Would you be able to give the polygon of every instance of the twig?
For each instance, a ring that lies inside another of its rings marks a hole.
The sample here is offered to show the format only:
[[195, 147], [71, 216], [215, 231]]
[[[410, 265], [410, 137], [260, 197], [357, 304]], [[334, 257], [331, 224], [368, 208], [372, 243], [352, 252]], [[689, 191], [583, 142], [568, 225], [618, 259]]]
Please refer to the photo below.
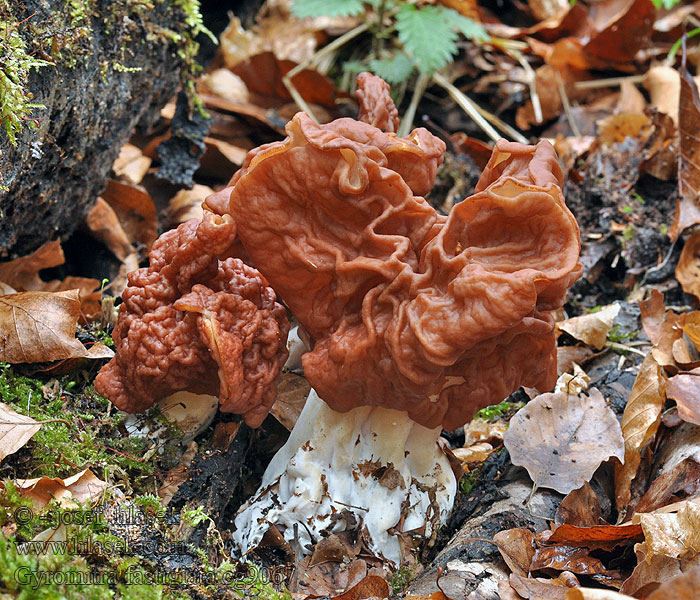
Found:
[[641, 356], [645, 357], [647, 353], [641, 351], [627, 344], [622, 344], [622, 343], [607, 341], [605, 346], [613, 350], [618, 350], [635, 353]]
[[575, 89], [579, 90], [592, 89], [596, 89], [606, 87], [615, 87], [620, 85], [625, 82], [636, 83], [640, 83], [644, 81], [646, 77], [645, 75], [636, 75], [630, 76], [616, 77], [576, 82], [573, 84]]
[[412, 97], [409, 106], [401, 120], [401, 122], [397, 134], [398, 137], [404, 137], [408, 134], [413, 124], [418, 104], [430, 80], [430, 76], [426, 73], [421, 73], [418, 77], [415, 83]]
[[480, 113], [476, 104], [450, 82], [441, 74], [437, 72], [433, 74], [433, 81], [447, 91], [450, 96], [485, 133], [494, 141], [498, 141], [501, 137], [486, 120]]
[[529, 140], [518, 131], [495, 115], [487, 111], [477, 104], [473, 104], [482, 117], [516, 141], [523, 144], [529, 144]]
[[536, 77], [535, 72], [520, 51], [505, 49], [506, 53], [514, 57], [523, 68], [526, 73], [535, 119], [538, 124], [543, 123], [543, 118], [541, 104], [536, 85]]
[[559, 72], [555, 70], [555, 76], [561, 100], [572, 132], [574, 136], [579, 137], [581, 134], [575, 121], [572, 114], [571, 107], [564, 85], [563, 81]]
[[304, 111], [317, 123], [319, 122], [311, 109], [292, 82], [293, 77], [308, 67], [319, 62], [324, 57], [328, 55], [369, 29], [369, 23], [364, 23], [347, 32], [317, 52], [307, 60], [297, 65], [286, 74], [282, 78], [283, 83], [298, 106]]

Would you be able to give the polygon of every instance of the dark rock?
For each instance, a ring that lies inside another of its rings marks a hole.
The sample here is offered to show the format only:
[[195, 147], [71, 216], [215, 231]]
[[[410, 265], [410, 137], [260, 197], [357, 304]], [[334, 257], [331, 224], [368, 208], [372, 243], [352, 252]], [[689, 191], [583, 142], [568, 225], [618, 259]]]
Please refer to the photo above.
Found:
[[23, 127], [14, 147], [4, 132], [0, 133], [0, 171], [4, 188], [0, 191], [0, 258], [9, 259], [28, 254], [49, 239], [67, 235], [75, 229], [102, 190], [114, 159], [137, 125], [147, 129], [158, 116], [158, 110], [173, 94], [178, 86], [183, 60], [178, 53], [191, 38], [186, 30], [185, 17], [176, 0], [155, 0], [151, 3], [128, 0], [83, 0], [69, 3], [56, 0], [12, 0], [0, 18], [14, 25], [26, 42], [26, 52], [31, 56], [56, 62], [32, 71], [27, 91], [33, 95], [32, 101], [47, 108], [34, 110], [31, 117], [36, 119], [37, 128]]

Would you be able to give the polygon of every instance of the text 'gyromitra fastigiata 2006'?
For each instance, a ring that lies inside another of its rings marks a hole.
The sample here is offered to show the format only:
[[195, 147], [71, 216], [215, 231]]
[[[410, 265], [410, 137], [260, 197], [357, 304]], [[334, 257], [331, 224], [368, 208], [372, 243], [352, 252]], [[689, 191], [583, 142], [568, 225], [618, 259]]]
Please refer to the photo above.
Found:
[[[556, 349], [552, 311], [562, 306], [568, 287], [581, 275], [579, 229], [561, 193], [562, 174], [553, 148], [546, 141], [534, 146], [498, 141], [473, 195], [453, 207], [448, 217], [438, 214], [422, 197], [430, 191], [445, 148], [443, 142], [421, 127], [403, 139], [394, 135], [399, 121], [386, 84], [372, 75], [359, 75], [360, 120], [344, 118], [320, 126], [301, 112], [286, 126], [287, 139], [252, 150], [228, 187], [205, 202], [207, 218], [233, 219], [247, 256], [314, 341], [312, 350], [303, 356], [304, 374], [314, 388], [288, 441], [267, 467], [260, 489], [238, 513], [232, 538], [244, 552], [257, 545], [271, 525], [304, 550], [328, 533], [356, 529], [373, 552], [397, 564], [401, 561], [401, 534], [430, 537], [451, 510], [457, 481], [437, 441], [442, 428], [452, 430], [466, 423], [478, 409], [500, 401], [522, 385], [551, 390], [556, 378]], [[287, 330], [272, 305], [259, 303], [270, 326], [286, 336]], [[268, 397], [257, 405], [254, 424], [269, 405]], [[193, 310], [185, 300], [177, 300], [171, 310]], [[218, 293], [225, 293], [219, 274], [215, 276]], [[234, 410], [247, 414], [239, 402]]]

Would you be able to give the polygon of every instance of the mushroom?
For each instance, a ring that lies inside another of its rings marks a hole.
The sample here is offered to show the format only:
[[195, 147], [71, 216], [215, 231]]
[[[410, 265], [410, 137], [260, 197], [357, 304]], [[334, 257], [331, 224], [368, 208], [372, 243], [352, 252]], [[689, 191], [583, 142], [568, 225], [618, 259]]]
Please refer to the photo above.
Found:
[[260, 489], [238, 513], [233, 539], [244, 552], [258, 545], [267, 529], [275, 525], [289, 542], [296, 538], [304, 551], [328, 533], [357, 528], [373, 553], [397, 564], [401, 562], [401, 534], [431, 535], [450, 513], [457, 483], [438, 441], [442, 427], [450, 430], [464, 424], [480, 408], [501, 400], [522, 385], [550, 390], [556, 379], [556, 362], [553, 311], [562, 306], [567, 288], [581, 275], [579, 229], [561, 193], [562, 174], [554, 150], [547, 141], [531, 146], [499, 141], [473, 195], [454, 207], [448, 218], [439, 214], [421, 197], [430, 190], [446, 146], [424, 129], [417, 129], [405, 138], [396, 137], [393, 105], [382, 81], [365, 73], [358, 79], [362, 121], [344, 118], [320, 126], [301, 112], [286, 126], [287, 139], [253, 150], [231, 182], [230, 205], [217, 201], [218, 211], [233, 214], [246, 252], [316, 343], [303, 358], [304, 371], [313, 389], [289, 439], [267, 468]]
[[177, 391], [186, 390], [192, 393], [218, 395], [222, 411], [242, 414], [249, 426], [256, 427], [262, 423], [276, 397], [276, 379], [287, 356], [286, 343], [289, 326], [284, 307], [276, 302], [276, 295], [258, 271], [236, 258], [219, 258], [229, 255], [235, 240], [236, 228], [232, 217], [206, 211], [202, 221], [192, 220], [164, 234], [155, 242], [149, 255], [151, 266], [130, 272], [113, 337], [117, 350], [113, 359], [102, 368], [95, 381], [96, 390], [126, 412], [139, 412]]

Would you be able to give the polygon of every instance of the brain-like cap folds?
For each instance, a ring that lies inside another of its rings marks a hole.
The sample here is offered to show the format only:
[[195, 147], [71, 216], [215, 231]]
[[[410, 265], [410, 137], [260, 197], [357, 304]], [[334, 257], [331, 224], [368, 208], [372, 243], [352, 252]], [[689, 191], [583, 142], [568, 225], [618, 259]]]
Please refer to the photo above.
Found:
[[114, 358], [101, 370], [96, 379], [96, 389], [121, 409], [130, 412], [145, 410], [157, 400], [179, 390], [219, 396], [222, 411], [242, 414], [249, 425], [255, 427], [261, 424], [275, 399], [275, 381], [287, 356], [286, 341], [289, 328], [285, 309], [275, 301], [276, 295], [258, 271], [235, 258], [218, 259], [231, 253], [236, 233], [235, 224], [230, 216], [218, 216], [206, 210], [203, 221], [192, 220], [161, 236], [150, 251], [150, 267], [131, 272], [113, 337], [117, 350]]
[[[566, 206], [560, 189], [562, 176], [553, 148], [545, 141], [534, 147], [499, 141], [473, 195], [454, 207], [449, 217], [440, 216], [421, 196], [431, 189], [445, 146], [425, 129], [416, 129], [405, 139], [367, 123], [344, 118], [319, 126], [301, 112], [287, 126], [288, 139], [254, 150], [234, 178], [230, 204], [243, 245], [253, 261], [317, 342], [303, 360], [306, 376], [322, 398], [335, 410], [344, 411], [365, 404], [406, 410], [414, 420], [429, 427], [455, 428], [467, 421], [478, 408], [501, 400], [522, 384], [543, 389], [553, 386], [556, 370], [554, 327], [550, 311], [562, 305], [567, 288], [580, 276], [578, 225]], [[391, 114], [391, 107], [362, 109], [366, 119]], [[368, 102], [388, 102], [386, 95], [365, 93]], [[358, 83], [366, 91], [370, 76]], [[378, 117], [386, 130], [388, 119]]]

